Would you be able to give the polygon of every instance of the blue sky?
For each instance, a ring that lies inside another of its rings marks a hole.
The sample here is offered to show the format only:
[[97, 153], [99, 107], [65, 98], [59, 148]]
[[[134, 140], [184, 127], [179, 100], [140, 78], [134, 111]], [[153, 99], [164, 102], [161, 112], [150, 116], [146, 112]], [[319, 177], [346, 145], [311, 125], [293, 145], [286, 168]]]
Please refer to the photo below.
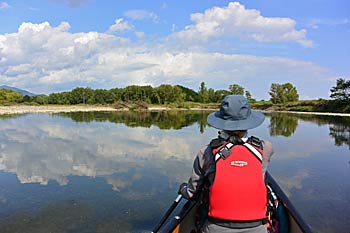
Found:
[[283, 83], [290, 82], [297, 87], [301, 99], [329, 98], [329, 91], [338, 78], [350, 79], [350, 42], [350, 0], [325, 0], [291, 1], [269, 0], [232, 2], [228, 1], [197, 0], [191, 1], [174, 0], [140, 1], [53, 0], [11, 1], [7, 0], [0, 0], [0, 84], [10, 85], [37, 93], [49, 93], [70, 90], [78, 86], [107, 89], [132, 85], [151, 85], [155, 87], [165, 83], [174, 85], [178, 84], [197, 90], [203, 80], [209, 89], [228, 89], [229, 85], [237, 83], [252, 93], [253, 97], [260, 99], [269, 99], [268, 92], [272, 83]]

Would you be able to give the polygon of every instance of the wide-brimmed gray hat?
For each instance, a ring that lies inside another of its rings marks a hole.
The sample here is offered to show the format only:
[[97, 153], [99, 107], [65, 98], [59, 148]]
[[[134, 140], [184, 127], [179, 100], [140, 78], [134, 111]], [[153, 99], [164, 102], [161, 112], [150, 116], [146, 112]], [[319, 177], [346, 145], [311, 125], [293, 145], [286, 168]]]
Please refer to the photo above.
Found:
[[214, 128], [231, 131], [238, 130], [246, 130], [254, 128], [262, 124], [265, 118], [264, 114], [260, 112], [252, 110], [251, 109], [247, 99], [241, 95], [229, 95], [224, 98], [221, 104], [219, 111], [210, 114], [207, 119], [208, 124], [214, 127]]

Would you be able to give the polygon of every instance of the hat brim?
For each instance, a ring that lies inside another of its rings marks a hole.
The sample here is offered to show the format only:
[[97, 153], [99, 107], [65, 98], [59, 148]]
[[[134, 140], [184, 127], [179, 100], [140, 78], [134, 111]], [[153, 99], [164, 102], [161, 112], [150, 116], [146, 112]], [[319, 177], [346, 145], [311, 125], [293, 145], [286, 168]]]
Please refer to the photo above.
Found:
[[251, 110], [251, 114], [250, 115], [247, 119], [241, 120], [225, 120], [218, 116], [220, 116], [220, 112], [214, 112], [210, 114], [207, 118], [207, 120], [208, 124], [215, 128], [224, 130], [228, 130], [232, 131], [237, 130], [246, 130], [250, 129], [255, 128], [263, 123], [265, 117], [263, 113], [257, 111]]

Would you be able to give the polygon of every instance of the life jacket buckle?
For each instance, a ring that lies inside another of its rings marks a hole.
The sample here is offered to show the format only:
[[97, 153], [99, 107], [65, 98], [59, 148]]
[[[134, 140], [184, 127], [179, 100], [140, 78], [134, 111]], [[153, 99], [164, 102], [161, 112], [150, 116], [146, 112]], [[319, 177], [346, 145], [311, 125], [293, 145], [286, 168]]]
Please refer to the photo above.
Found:
[[218, 152], [218, 153], [223, 160], [224, 158], [224, 160], [228, 158], [232, 153], [232, 152], [226, 145], [222, 147]]
[[264, 149], [263, 148], [262, 142], [259, 138], [252, 136], [248, 139], [248, 143], [260, 149]]

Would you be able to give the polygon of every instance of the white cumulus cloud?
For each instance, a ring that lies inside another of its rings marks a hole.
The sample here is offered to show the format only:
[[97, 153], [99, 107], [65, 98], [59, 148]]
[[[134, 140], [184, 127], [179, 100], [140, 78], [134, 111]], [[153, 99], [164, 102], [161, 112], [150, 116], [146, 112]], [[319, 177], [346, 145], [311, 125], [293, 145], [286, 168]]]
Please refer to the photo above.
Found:
[[198, 43], [198, 41], [205, 41], [211, 38], [238, 38], [244, 40], [252, 40], [260, 42], [294, 42], [298, 43], [304, 47], [313, 47], [313, 42], [306, 38], [306, 30], [304, 29], [299, 30], [295, 29], [296, 25], [295, 21], [289, 18], [274, 18], [262, 16], [259, 11], [252, 9], [246, 9], [243, 5], [238, 2], [230, 2], [227, 7], [215, 7], [207, 10], [203, 13], [196, 13], [191, 15], [191, 19], [194, 23], [188, 26], [183, 30], [178, 32], [171, 37], [174, 39], [179, 39], [187, 41], [194, 41], [194, 43]]
[[122, 31], [132, 30], [134, 27], [128, 23], [128, 22], [121, 18], [117, 18], [119, 19], [116, 19], [114, 24], [110, 26], [108, 32], [111, 33], [118, 31], [124, 32]]
[[[216, 89], [227, 89], [230, 84], [237, 83], [243, 86], [257, 98], [267, 98], [270, 85], [274, 82], [281, 83], [290, 82], [295, 85], [301, 95], [324, 97], [328, 95], [329, 88], [333, 83], [328, 78], [334, 75], [324, 68], [314, 63], [279, 57], [265, 57], [240, 54], [228, 54], [224, 52], [208, 52], [207, 47], [200, 45], [199, 40], [216, 40], [217, 36], [232, 37], [253, 38], [260, 41], [289, 40], [301, 43], [305, 38], [302, 32], [294, 30], [295, 22], [289, 19], [264, 18], [256, 10], [247, 10], [238, 3], [230, 3], [226, 8], [211, 8], [202, 14], [195, 14], [191, 17], [196, 23], [187, 27], [182, 31], [176, 32], [170, 36], [174, 39], [191, 40], [197, 42], [199, 50], [188, 47], [182, 47], [180, 42], [176, 48], [165, 38], [152, 42], [136, 41], [110, 33], [92, 32], [70, 32], [70, 26], [69, 22], [63, 22], [56, 26], [52, 26], [49, 22], [35, 23], [25, 22], [20, 25], [17, 32], [4, 34], [0, 34], [0, 83], [25, 89], [38, 93], [50, 93], [60, 91], [71, 90], [78, 86], [109, 89], [116, 87], [124, 87], [128, 85], [151, 85], [156, 86], [166, 83], [174, 85], [179, 84], [197, 90], [202, 80], [210, 87]], [[109, 31], [133, 30], [137, 38], [142, 39], [146, 37], [143, 32], [139, 32], [124, 19], [117, 19]], [[307, 86], [318, 86], [317, 92], [313, 93]]]

